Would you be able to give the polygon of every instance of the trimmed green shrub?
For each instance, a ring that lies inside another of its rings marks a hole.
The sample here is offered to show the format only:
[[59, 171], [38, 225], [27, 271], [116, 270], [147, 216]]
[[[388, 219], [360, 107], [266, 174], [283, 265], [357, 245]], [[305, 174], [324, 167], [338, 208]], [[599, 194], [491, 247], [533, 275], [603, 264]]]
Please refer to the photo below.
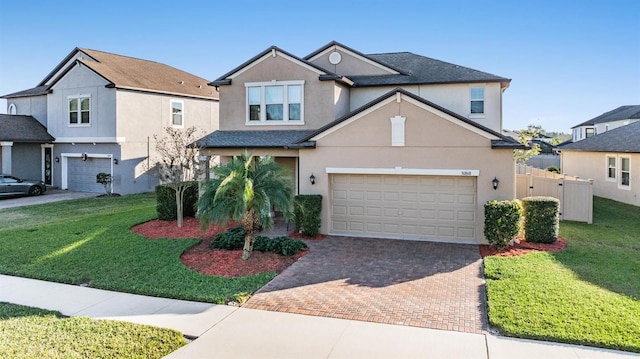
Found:
[[516, 237], [519, 232], [522, 218], [522, 205], [518, 199], [511, 200], [499, 201], [495, 200], [485, 203], [484, 207], [485, 211], [484, 234], [489, 243], [500, 249], [506, 248], [510, 241]]
[[559, 175], [560, 171], [560, 168], [556, 166], [550, 166], [546, 168], [546, 171], [558, 173]]
[[[174, 189], [165, 184], [156, 186], [155, 190], [156, 194], [158, 219], [163, 220], [177, 220], [177, 211], [175, 193]], [[196, 202], [198, 198], [198, 183], [195, 181], [191, 181], [184, 194], [183, 203], [183, 217], [195, 217], [196, 211]]]
[[294, 221], [296, 230], [306, 236], [314, 237], [314, 236], [318, 235], [321, 223], [322, 195], [298, 195], [294, 197]]
[[[264, 252], [272, 252], [287, 256], [293, 255], [308, 247], [303, 241], [282, 236], [271, 238], [263, 236], [257, 236], [254, 245], [254, 250]], [[229, 250], [242, 249], [244, 245], [244, 232], [242, 227], [234, 227], [223, 233], [216, 234], [211, 244], [212, 248]]]
[[237, 227], [231, 228], [225, 232], [219, 233], [215, 235], [212, 241], [211, 246], [213, 248], [231, 250], [238, 249], [242, 249], [244, 245], [244, 232], [243, 227], [239, 226]]
[[540, 243], [551, 243], [555, 242], [558, 236], [559, 226], [559, 200], [552, 197], [527, 197], [522, 199], [524, 214], [524, 223], [525, 239], [527, 242]]

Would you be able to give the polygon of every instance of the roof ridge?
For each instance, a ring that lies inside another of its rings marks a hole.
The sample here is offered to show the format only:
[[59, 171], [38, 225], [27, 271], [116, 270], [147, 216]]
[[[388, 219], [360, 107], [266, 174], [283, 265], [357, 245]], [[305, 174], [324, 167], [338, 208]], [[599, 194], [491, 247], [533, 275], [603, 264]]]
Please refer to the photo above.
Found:
[[[86, 48], [78, 48], [79, 50], [84, 51], [92, 51], [101, 53], [109, 55], [115, 56], [132, 59], [147, 62], [155, 63], [163, 65], [173, 67], [171, 66], [157, 61], [149, 60], [137, 57], [129, 56], [106, 51], [92, 49]], [[101, 63], [103, 62], [99, 61], [97, 61]]]

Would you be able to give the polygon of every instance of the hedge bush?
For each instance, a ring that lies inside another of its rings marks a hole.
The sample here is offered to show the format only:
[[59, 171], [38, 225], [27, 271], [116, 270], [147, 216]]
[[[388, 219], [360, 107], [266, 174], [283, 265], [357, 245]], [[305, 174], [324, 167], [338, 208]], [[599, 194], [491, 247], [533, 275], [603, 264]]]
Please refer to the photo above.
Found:
[[294, 221], [296, 230], [303, 234], [303, 235], [313, 237], [319, 234], [321, 222], [322, 196], [320, 195], [298, 195], [294, 197]]
[[520, 230], [522, 215], [522, 206], [519, 200], [513, 200], [499, 201], [495, 200], [488, 202], [484, 205], [485, 213], [484, 230], [484, 234], [489, 243], [500, 249], [506, 248], [510, 241], [516, 237]]
[[556, 166], [550, 166], [546, 168], [546, 171], [558, 173], [559, 175], [560, 171], [560, 168]]
[[559, 226], [559, 200], [552, 197], [527, 197], [522, 199], [524, 214], [524, 223], [525, 239], [527, 242], [542, 243], [551, 243], [555, 242], [558, 236]]
[[[177, 220], [177, 211], [175, 195], [175, 190], [165, 184], [156, 186], [155, 190], [156, 194], [158, 220]], [[184, 194], [183, 203], [183, 217], [195, 217], [196, 211], [196, 202], [198, 198], [198, 183], [195, 181], [190, 181], [188, 186]]]
[[[286, 237], [279, 237], [271, 238], [263, 236], [257, 236], [254, 245], [254, 250], [264, 252], [272, 252], [287, 256], [293, 255], [308, 247], [303, 241]], [[229, 229], [227, 232], [216, 234], [211, 244], [211, 248], [229, 250], [242, 249], [244, 246], [244, 230], [240, 226]]]

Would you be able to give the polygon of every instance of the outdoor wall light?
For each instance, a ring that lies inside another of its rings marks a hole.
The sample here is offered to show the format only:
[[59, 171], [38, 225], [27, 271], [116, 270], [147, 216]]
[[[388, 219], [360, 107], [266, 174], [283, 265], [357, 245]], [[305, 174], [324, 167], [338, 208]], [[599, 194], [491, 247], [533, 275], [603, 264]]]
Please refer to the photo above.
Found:
[[118, 159], [117, 158], [113, 158], [113, 163], [114, 165], [118, 165]]
[[495, 177], [494, 178], [492, 181], [492, 183], [494, 190], [497, 190], [499, 184], [499, 180]]
[[55, 157], [55, 162], [58, 163], [60, 162], [60, 158], [59, 157]]
[[82, 153], [81, 158], [82, 161], [86, 161], [88, 157], [89, 156], [85, 153]]
[[312, 185], [316, 184], [315, 183], [315, 179], [316, 179], [314, 175], [313, 176], [313, 172], [309, 178]]

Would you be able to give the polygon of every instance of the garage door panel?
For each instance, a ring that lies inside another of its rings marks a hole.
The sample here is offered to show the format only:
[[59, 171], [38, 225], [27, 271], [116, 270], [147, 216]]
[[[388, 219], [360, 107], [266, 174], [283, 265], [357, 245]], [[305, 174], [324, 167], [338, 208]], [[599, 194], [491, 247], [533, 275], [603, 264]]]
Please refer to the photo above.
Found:
[[476, 179], [472, 177], [378, 175], [332, 175], [330, 183], [332, 184], [332, 214], [331, 223], [332, 233], [395, 238], [474, 241], [476, 237], [477, 202], [476, 187]]
[[111, 160], [107, 158], [90, 158], [85, 161], [79, 158], [68, 158], [67, 167], [67, 188], [70, 190], [90, 192], [104, 192], [104, 187], [100, 184], [96, 183], [96, 175], [99, 173], [111, 173]]

